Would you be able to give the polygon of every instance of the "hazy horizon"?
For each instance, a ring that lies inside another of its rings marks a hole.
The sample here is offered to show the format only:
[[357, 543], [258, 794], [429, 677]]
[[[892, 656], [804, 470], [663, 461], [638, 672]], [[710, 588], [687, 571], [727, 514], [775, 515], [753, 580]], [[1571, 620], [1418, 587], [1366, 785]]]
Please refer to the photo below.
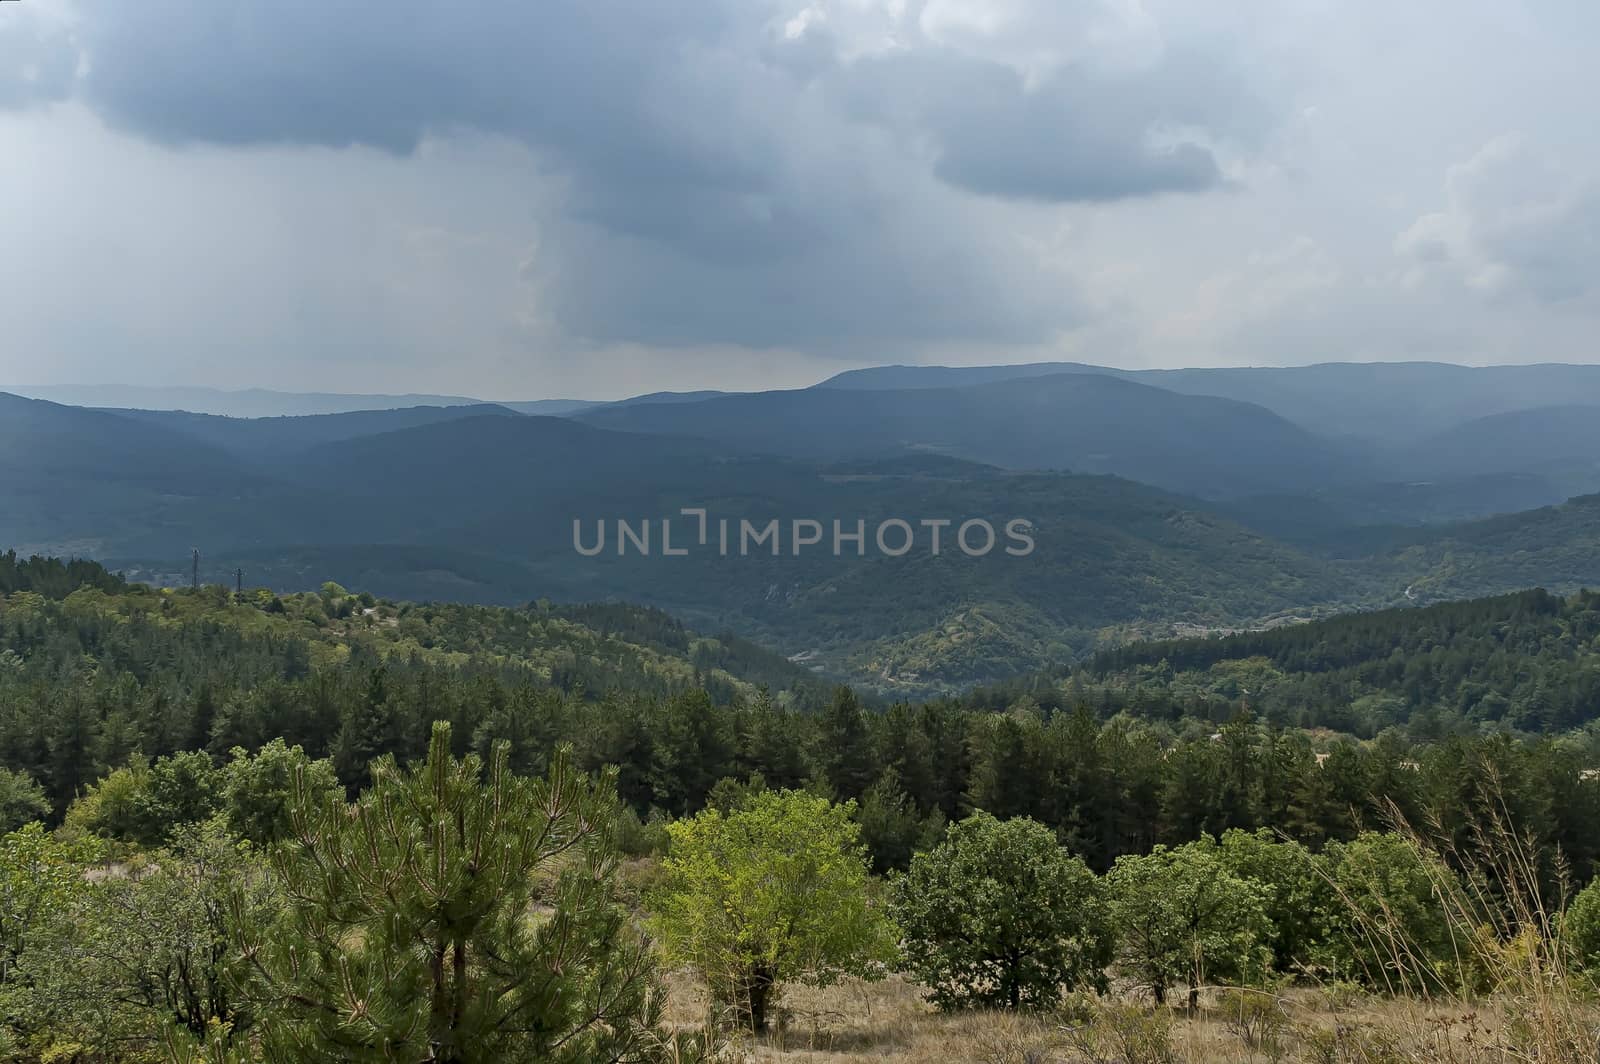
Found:
[[[821, 377], [785, 387], [725, 388], [714, 378], [687, 380], [678, 387], [642, 391], [626, 388], [612, 389], [610, 394], [508, 395], [399, 391], [371, 390], [349, 391], [289, 387], [277, 388], [246, 384], [233, 387], [134, 384], [115, 380], [45, 383], [0, 382], [0, 392], [74, 405], [108, 405], [87, 399], [73, 403], [58, 396], [76, 393], [86, 397], [96, 392], [137, 394], [186, 393], [237, 396], [326, 396], [332, 398], [369, 398], [389, 400], [415, 400], [417, 405], [429, 405], [441, 400], [487, 404], [510, 403], [604, 403], [651, 394], [684, 394], [706, 391], [742, 392], [804, 389], [818, 385], [840, 374], [861, 369], [917, 368], [922, 369], [959, 369], [1047, 365], [1074, 360], [1037, 360], [1029, 362], [868, 362], [842, 367]], [[1125, 367], [1087, 361], [1077, 363], [1089, 367], [1132, 370], [1265, 370], [1300, 369], [1333, 365], [1431, 365], [1467, 369], [1479, 369], [1548, 366], [1600, 366], [1600, 362], [1552, 361], [1518, 363], [1508, 362], [1467, 363], [1440, 359], [1324, 360], [1296, 364], [1168, 365]]]

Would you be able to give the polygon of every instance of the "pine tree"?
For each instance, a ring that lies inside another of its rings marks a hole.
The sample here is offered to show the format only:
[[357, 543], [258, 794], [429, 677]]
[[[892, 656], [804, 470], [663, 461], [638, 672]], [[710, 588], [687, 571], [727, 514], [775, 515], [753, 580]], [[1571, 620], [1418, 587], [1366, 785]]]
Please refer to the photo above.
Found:
[[820, 759], [829, 783], [840, 800], [860, 798], [877, 777], [878, 769], [865, 716], [853, 691], [842, 686], [837, 689], [832, 703], [822, 716]]
[[400, 743], [400, 730], [394, 707], [389, 696], [386, 670], [380, 667], [370, 671], [364, 696], [351, 707], [342, 724], [336, 744], [335, 765], [341, 779], [353, 790], [364, 775], [370, 762], [381, 755], [395, 753]]
[[451, 729], [436, 722], [426, 764], [402, 772], [390, 756], [375, 762], [372, 786], [351, 806], [332, 796], [317, 802], [300, 771], [289, 839], [273, 858], [288, 901], [285, 928], [245, 924], [243, 948], [258, 981], [264, 1054], [268, 1061], [408, 1061], [449, 1062], [637, 1060], [654, 1037], [650, 1029], [656, 995], [649, 956], [611, 892], [615, 861], [610, 835], [617, 804], [608, 779], [596, 785], [572, 769], [564, 751], [557, 753], [546, 781], [510, 775], [505, 744], [497, 745], [486, 767], [474, 754], [458, 761], [450, 755]]

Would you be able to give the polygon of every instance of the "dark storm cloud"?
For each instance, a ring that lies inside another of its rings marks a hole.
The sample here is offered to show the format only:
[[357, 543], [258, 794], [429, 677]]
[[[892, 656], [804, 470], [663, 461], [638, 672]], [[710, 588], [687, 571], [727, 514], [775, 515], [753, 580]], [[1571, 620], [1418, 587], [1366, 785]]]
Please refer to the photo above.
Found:
[[775, 187], [793, 131], [782, 128], [788, 99], [803, 87], [794, 74], [854, 80], [851, 92], [874, 111], [910, 120], [938, 143], [938, 174], [976, 192], [1067, 200], [1117, 198], [1206, 187], [1220, 177], [1210, 150], [1195, 142], [1153, 143], [1163, 123], [1206, 122], [1222, 109], [1199, 106], [1219, 85], [1207, 61], [1123, 74], [1098, 74], [1073, 64], [1034, 88], [1009, 66], [915, 40], [907, 50], [841, 70], [829, 30], [815, 27], [783, 39], [784, 8], [757, 0], [586, 0], [348, 3], [290, 0], [269, 4], [89, 0], [83, 38], [94, 60], [84, 88], [97, 109], [115, 121], [151, 137], [175, 142], [363, 144], [406, 153], [426, 134], [463, 126], [513, 135], [555, 155], [594, 188], [585, 209], [607, 225], [648, 233], [664, 223], [642, 217], [633, 193], [645, 184], [663, 189], [669, 205], [692, 210]]
[[381, 3], [280, 0], [271, 4], [150, 0], [135, 5], [93, 0], [86, 5], [83, 38], [93, 60], [83, 90], [94, 107], [115, 123], [155, 139], [178, 143], [364, 145], [407, 154], [427, 135], [469, 128], [513, 136], [545, 149], [579, 171], [671, 186], [691, 185], [734, 190], [759, 184], [771, 162], [749, 128], [727, 139], [696, 134], [694, 111], [729, 112], [729, 99], [694, 74], [694, 52], [712, 52], [737, 33], [736, 5], [675, 0], [547, 0], [528, 4], [483, 0], [397, 0]]
[[1110, 201], [1175, 192], [1198, 192], [1222, 183], [1224, 175], [1211, 147], [1199, 139], [1209, 134], [1255, 140], [1271, 119], [1263, 102], [1251, 94], [1219, 59], [1189, 54], [1166, 57], [1149, 68], [1126, 71], [1091, 70], [1080, 64], [1067, 65], [1031, 85], [1022, 71], [1000, 62], [935, 50], [894, 54], [858, 64], [841, 77], [841, 96], [856, 113], [901, 126], [932, 141], [935, 173], [947, 182], [984, 195], [1061, 202]]
[[[544, 315], [583, 339], [664, 344], [802, 345], [840, 350], [942, 339], [1039, 342], [1083, 319], [1082, 303], [1059, 273], [1020, 264], [974, 200], [1109, 201], [1210, 188], [1222, 179], [1212, 148], [1196, 135], [1240, 94], [1209, 57], [1178, 64], [1165, 46], [1156, 60], [1112, 70], [1058, 62], [1036, 85], [979, 39], [956, 47], [929, 37], [920, 18], [932, 5], [781, 5], [775, 0], [396, 0], [366, 3], [331, 0], [79, 0], [80, 98], [116, 128], [164, 145], [369, 147], [405, 159], [431, 138], [483, 132], [525, 144], [535, 163], [525, 211], [539, 217], [539, 254], [529, 272], [548, 304]], [[874, 19], [895, 45], [868, 49], [839, 26], [858, 16]], [[1047, 25], [1061, 27], [1049, 0], [1038, 0]], [[1016, 4], [1024, 23], [1038, 12]]]

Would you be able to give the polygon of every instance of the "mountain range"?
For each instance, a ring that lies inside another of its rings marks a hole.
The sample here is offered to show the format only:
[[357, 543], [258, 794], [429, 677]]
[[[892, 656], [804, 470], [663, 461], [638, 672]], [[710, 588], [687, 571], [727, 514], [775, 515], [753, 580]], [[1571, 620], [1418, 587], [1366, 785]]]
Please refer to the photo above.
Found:
[[1326, 436], [1363, 438], [1392, 443], [1412, 442], [1480, 417], [1560, 405], [1600, 403], [1600, 365], [1549, 364], [1473, 367], [1433, 362], [1381, 362], [1373, 363], [1326, 363], [1295, 367], [1201, 368], [1128, 370], [1074, 363], [1046, 363], [968, 368], [893, 366], [847, 371], [822, 382], [819, 388], [880, 390], [956, 386], [1067, 373], [1093, 373], [1120, 377], [1183, 394], [1214, 396], [1259, 404], [1312, 431]]
[[[1320, 366], [1286, 370], [1114, 371], [1070, 364], [969, 369], [894, 367], [843, 374], [810, 389], [746, 394], [669, 393], [563, 408], [453, 401], [340, 413], [252, 418], [144, 409], [89, 409], [0, 393], [0, 545], [97, 557], [158, 583], [186, 580], [190, 547], [201, 548], [207, 578], [220, 582], [242, 567], [250, 580], [292, 591], [331, 579], [396, 597], [479, 602], [628, 601], [669, 609], [702, 629], [740, 631], [822, 670], [890, 690], [937, 689], [983, 682], [1075, 658], [1126, 639], [1268, 625], [1345, 609], [1401, 605], [1543, 585], [1557, 591], [1600, 583], [1600, 496], [1573, 497], [1600, 489], [1600, 399], [1597, 367]], [[998, 529], [1021, 519], [1035, 546], [1027, 555], [930, 553], [923, 521], [948, 521], [946, 537], [972, 518]], [[723, 554], [702, 543], [685, 508], [706, 510], [708, 522], [782, 527], [782, 550]], [[588, 536], [620, 520], [653, 529], [655, 553], [619, 552], [616, 535], [596, 558], [574, 550], [574, 522]], [[898, 519], [923, 533], [916, 549], [897, 557], [872, 544], [873, 530]], [[1427, 392], [1403, 430], [1396, 425], [1396, 387]], [[793, 553], [794, 522], [817, 521], [824, 545]], [[861, 521], [866, 550], [846, 537], [841, 557], [828, 548], [834, 519], [847, 535]], [[687, 555], [663, 555], [661, 521], [672, 520], [678, 549], [693, 536]]]

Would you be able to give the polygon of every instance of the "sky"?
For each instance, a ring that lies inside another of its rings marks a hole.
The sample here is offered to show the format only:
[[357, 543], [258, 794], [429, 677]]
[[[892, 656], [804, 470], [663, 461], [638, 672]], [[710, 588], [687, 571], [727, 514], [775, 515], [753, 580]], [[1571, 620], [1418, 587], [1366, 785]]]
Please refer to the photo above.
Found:
[[0, 4], [0, 382], [466, 394], [485, 398], [616, 397], [661, 389], [796, 387], [866, 363], [970, 364], [1068, 359], [1128, 367], [1429, 359], [1477, 364], [1600, 359], [1600, 148], [1592, 105], [1600, 96], [1600, 4], [1585, 0], [550, 0], [17, 0]]

